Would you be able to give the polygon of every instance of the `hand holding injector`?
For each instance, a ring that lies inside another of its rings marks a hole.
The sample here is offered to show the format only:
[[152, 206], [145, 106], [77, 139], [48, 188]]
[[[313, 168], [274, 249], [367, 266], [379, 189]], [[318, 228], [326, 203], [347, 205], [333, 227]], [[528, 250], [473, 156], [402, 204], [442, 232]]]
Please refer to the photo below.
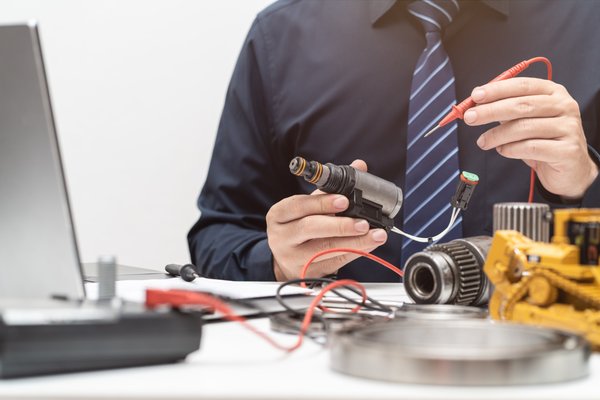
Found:
[[[461, 210], [465, 210], [478, 180], [477, 175], [466, 172], [461, 173], [455, 196], [451, 199], [452, 210], [449, 223], [445, 230], [432, 237], [417, 237], [404, 232], [394, 226], [394, 217], [398, 215], [402, 205], [402, 191], [394, 184], [367, 172], [366, 164], [359, 160], [344, 166], [308, 161], [301, 157], [296, 157], [289, 163], [290, 172], [317, 186], [321, 190], [310, 195], [297, 195], [286, 198], [272, 206], [266, 216], [268, 243], [273, 255], [273, 266], [276, 279], [281, 281], [298, 278], [305, 261], [320, 251], [335, 248], [348, 248], [370, 252], [386, 242], [388, 232], [393, 232], [424, 243], [434, 242], [442, 238], [452, 227]], [[360, 256], [345, 252], [333, 252], [321, 257], [313, 263], [309, 272], [309, 278], [331, 274]]]
[[402, 204], [402, 190], [392, 183], [369, 173], [356, 170], [350, 166], [340, 166], [329, 163], [323, 165], [316, 161], [308, 161], [301, 157], [296, 157], [290, 161], [289, 169], [292, 174], [303, 177], [307, 181], [314, 184], [321, 190], [328, 193], [339, 193], [349, 198], [350, 205], [347, 210], [337, 215], [350, 216], [367, 220], [372, 227], [380, 227], [419, 242], [433, 242], [439, 240], [450, 230], [459, 214], [460, 210], [466, 210], [473, 191], [479, 180], [477, 175], [464, 171], [460, 175], [459, 183], [455, 194], [450, 201], [453, 208], [449, 225], [443, 232], [431, 237], [419, 237], [408, 234], [395, 227], [393, 218], [398, 214]]
[[349, 208], [338, 214], [367, 220], [372, 227], [382, 228], [390, 231], [394, 225], [393, 218], [397, 215], [401, 208], [403, 200], [401, 189], [392, 183], [367, 172], [358, 170], [348, 165], [339, 166], [329, 163], [324, 165], [316, 161], [308, 161], [301, 157], [296, 157], [290, 161], [289, 169], [292, 174], [303, 177], [307, 181], [314, 184], [322, 191], [328, 193], [339, 193], [349, 198]]
[[[384, 228], [371, 228], [365, 219], [334, 215], [346, 211], [350, 205], [349, 199], [341, 194], [331, 194], [316, 190], [311, 194], [299, 194], [282, 199], [271, 207], [266, 216], [268, 244], [273, 256], [273, 267], [276, 279], [280, 281], [298, 278], [302, 268], [308, 259], [322, 250], [343, 247], [370, 252], [386, 242], [388, 233]], [[308, 277], [319, 277], [334, 273], [346, 264], [359, 257], [355, 254], [337, 252], [321, 257], [312, 265]], [[357, 170], [366, 172], [367, 167], [364, 161], [356, 160], [350, 166]]]

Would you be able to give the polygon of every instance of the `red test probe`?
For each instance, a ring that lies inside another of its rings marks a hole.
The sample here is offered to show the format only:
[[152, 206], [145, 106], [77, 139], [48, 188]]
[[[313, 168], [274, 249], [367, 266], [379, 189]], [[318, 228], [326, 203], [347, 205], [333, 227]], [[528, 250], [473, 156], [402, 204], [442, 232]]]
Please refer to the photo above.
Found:
[[[536, 62], [544, 62], [547, 67], [548, 80], [552, 80], [552, 66], [549, 60], [544, 57], [535, 57], [528, 60], [522, 61], [499, 75], [490, 81], [491, 82], [499, 81], [509, 79], [515, 77], [526, 69], [532, 64]], [[464, 113], [469, 109], [475, 106], [476, 104], [470, 96], [460, 103], [452, 106], [452, 110], [431, 130], [424, 135], [425, 138], [438, 129], [457, 119], [463, 119]]]
[[[526, 69], [532, 64], [536, 62], [542, 62], [546, 64], [547, 68], [547, 79], [552, 80], [552, 66], [549, 60], [544, 57], [535, 57], [528, 60], [525, 60], [505, 71], [489, 82], [499, 81], [509, 79], [515, 77]], [[452, 110], [431, 130], [424, 135], [425, 138], [438, 129], [457, 119], [463, 119], [464, 113], [469, 109], [475, 106], [476, 104], [470, 96], [458, 104], [452, 106]], [[528, 200], [529, 203], [533, 202], [533, 197], [535, 182], [535, 172], [533, 168], [531, 168], [530, 179], [530, 184]]]

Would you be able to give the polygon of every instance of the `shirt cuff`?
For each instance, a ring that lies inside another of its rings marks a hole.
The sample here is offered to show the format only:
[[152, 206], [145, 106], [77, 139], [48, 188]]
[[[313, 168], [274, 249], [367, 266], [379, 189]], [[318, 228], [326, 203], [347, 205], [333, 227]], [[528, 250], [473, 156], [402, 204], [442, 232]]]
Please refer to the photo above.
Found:
[[273, 268], [273, 258], [271, 250], [268, 244], [267, 238], [264, 238], [251, 247], [244, 259], [247, 261], [243, 267], [246, 271], [247, 280], [256, 281], [274, 281], [276, 280]]
[[[586, 191], [581, 201], [581, 207], [588, 208], [595, 208], [600, 207], [600, 172], [597, 177]], [[600, 169], [600, 155], [596, 149], [592, 147], [588, 144], [588, 152], [591, 158], [594, 162]]]
[[[546, 201], [557, 205], [587, 208], [595, 208], [600, 207], [600, 173], [586, 191], [581, 199], [567, 200], [546, 190], [536, 178], [536, 184], [538, 191]], [[600, 167], [600, 155], [597, 150], [588, 144], [588, 153], [594, 163]]]

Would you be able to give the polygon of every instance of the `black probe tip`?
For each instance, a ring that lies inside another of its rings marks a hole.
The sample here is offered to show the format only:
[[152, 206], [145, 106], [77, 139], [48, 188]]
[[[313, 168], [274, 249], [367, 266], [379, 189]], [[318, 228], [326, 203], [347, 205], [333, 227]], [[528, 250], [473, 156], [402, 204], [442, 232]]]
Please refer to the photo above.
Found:
[[196, 268], [194, 265], [190, 264], [181, 265], [177, 264], [168, 264], [165, 268], [166, 272], [173, 276], [180, 276], [184, 281], [190, 282], [200, 276], [196, 272]]
[[182, 266], [180, 270], [180, 274], [181, 278], [185, 281], [190, 282], [196, 279], [199, 276], [196, 274], [195, 267], [191, 264], [187, 264]]

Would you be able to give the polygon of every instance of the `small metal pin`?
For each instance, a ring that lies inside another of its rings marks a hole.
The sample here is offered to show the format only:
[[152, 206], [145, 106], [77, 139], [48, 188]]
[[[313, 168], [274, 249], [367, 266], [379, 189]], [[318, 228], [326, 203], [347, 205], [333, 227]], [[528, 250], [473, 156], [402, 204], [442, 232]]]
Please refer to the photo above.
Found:
[[110, 302], [116, 296], [116, 257], [111, 255], [104, 255], [99, 257], [97, 262], [98, 274], [98, 301]]
[[440, 125], [436, 125], [433, 129], [426, 133], [423, 137], [427, 137], [435, 131], [440, 127]]

